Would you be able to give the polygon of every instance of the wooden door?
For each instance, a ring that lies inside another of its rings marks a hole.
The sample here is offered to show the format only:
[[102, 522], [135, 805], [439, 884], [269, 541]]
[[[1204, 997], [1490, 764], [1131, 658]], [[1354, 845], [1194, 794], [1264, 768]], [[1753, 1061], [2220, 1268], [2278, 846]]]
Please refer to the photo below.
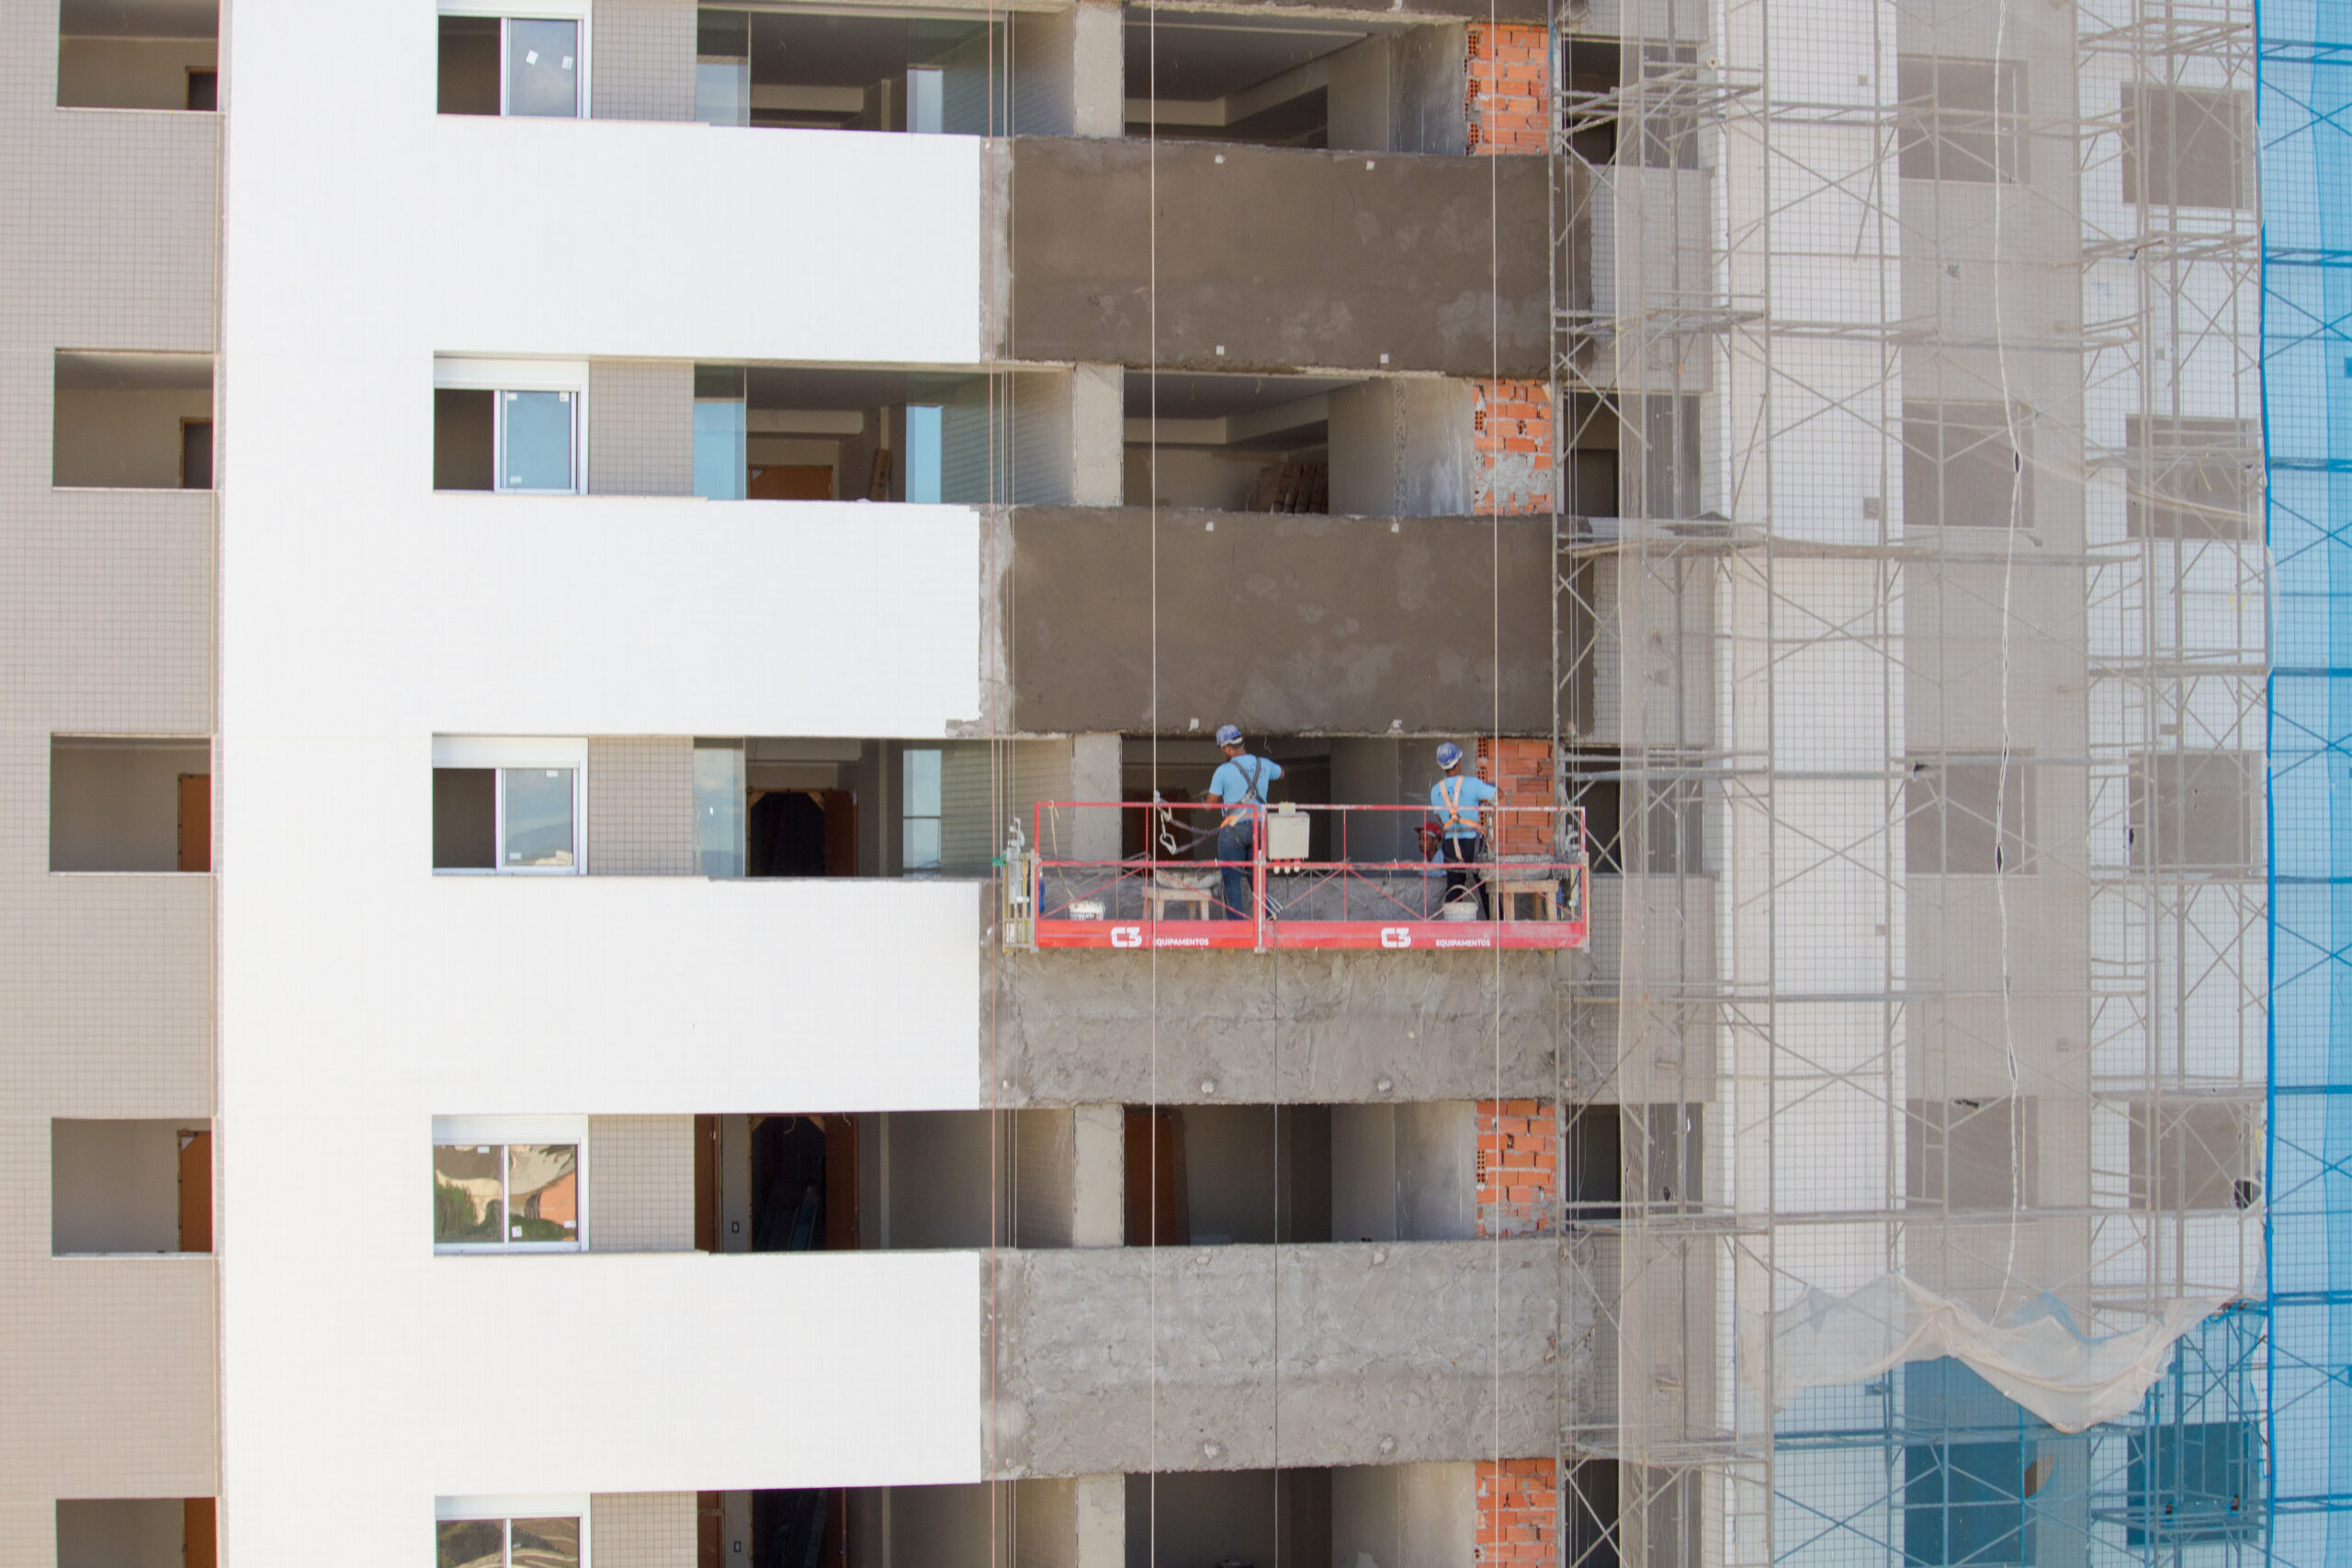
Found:
[[695, 1153], [695, 1247], [701, 1252], [719, 1251], [719, 1118], [713, 1114], [696, 1114], [694, 1123]]
[[825, 1179], [823, 1248], [828, 1251], [856, 1250], [859, 1232], [859, 1127], [856, 1116], [837, 1113], [825, 1116]]
[[210, 775], [198, 773], [181, 773], [177, 780], [177, 871], [203, 873], [211, 871]]
[[1181, 1111], [1171, 1108], [1127, 1107], [1125, 1144], [1126, 1235], [1129, 1246], [1190, 1245], [1189, 1212]]
[[855, 799], [853, 791], [837, 789], [821, 791], [821, 803], [824, 813], [824, 874], [828, 876], [856, 876], [858, 870], [858, 829]]
[[184, 1130], [178, 1134], [178, 1250], [187, 1253], [209, 1253], [213, 1251], [211, 1135], [209, 1131]]
[[183, 1498], [183, 1568], [217, 1568], [217, 1517], [216, 1499], [209, 1497]]
[[832, 500], [832, 468], [829, 465], [761, 465], [751, 467], [747, 493], [750, 499], [776, 500]]
[[696, 1513], [697, 1568], [725, 1568], [723, 1493], [698, 1492]]

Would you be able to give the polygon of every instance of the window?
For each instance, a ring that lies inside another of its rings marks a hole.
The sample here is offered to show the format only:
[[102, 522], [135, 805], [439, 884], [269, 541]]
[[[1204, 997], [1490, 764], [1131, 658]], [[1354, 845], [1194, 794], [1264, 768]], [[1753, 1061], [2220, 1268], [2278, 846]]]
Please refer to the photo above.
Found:
[[2005, 528], [2031, 520], [2030, 474], [2022, 460], [2027, 434], [2026, 411], [1996, 403], [1905, 401], [1903, 412], [1905, 523], [1908, 526], [1968, 526]]
[[2261, 446], [2259, 428], [2256, 422], [2229, 418], [2162, 417], [2149, 420], [2133, 414], [2125, 421], [2128, 469], [2127, 533], [2132, 537], [2201, 539], [2244, 539], [2256, 536]]
[[2262, 1157], [2256, 1104], [2222, 1100], [2195, 1100], [2166, 1103], [2143, 1103], [2132, 1107], [2130, 1134], [2130, 1204], [2139, 1211], [2244, 1211], [2259, 1201]]
[[2026, 141], [2018, 128], [2025, 104], [2024, 68], [2019, 62], [1905, 56], [1897, 62], [1900, 110], [1899, 173], [1902, 178], [1984, 183], [2025, 180]]
[[695, 87], [695, 119], [707, 125], [747, 126], [751, 123], [751, 74], [750, 15], [744, 12], [704, 8], [698, 11]]
[[938, 872], [942, 863], [942, 750], [934, 748], [908, 748], [902, 754], [902, 872]]
[[574, 874], [585, 870], [580, 829], [584, 818], [584, 740], [440, 737], [435, 739], [432, 795], [433, 868], [436, 874]]
[[520, 493], [576, 493], [585, 489], [583, 402], [587, 367], [580, 362], [496, 361], [446, 358], [435, 361], [434, 488], [444, 491], [492, 491]]
[[694, 374], [694, 494], [708, 499], [739, 500], [747, 497], [748, 427], [745, 371], [741, 366], [696, 366]]
[[2154, 1425], [2130, 1434], [2127, 1451], [2128, 1519], [2125, 1543], [2132, 1548], [2254, 1540], [2259, 1529], [2257, 1509], [2260, 1498], [2259, 1438], [2251, 1422], [2172, 1422]]
[[2021, 761], [1915, 761], [1905, 783], [1904, 806], [1906, 867], [1911, 873], [1928, 874], [1986, 874], [2031, 871], [2030, 825], [2032, 820], [2032, 772]]
[[586, 1247], [587, 1234], [584, 1195], [585, 1117], [435, 1117], [433, 1125], [434, 1246], [440, 1251], [577, 1251]]
[[2217, 750], [2188, 750], [2143, 755], [2129, 778], [2128, 836], [2132, 868], [2251, 874], [2260, 857], [2265, 761], [2260, 753]]
[[743, 740], [696, 739], [692, 761], [695, 795], [696, 872], [705, 877], [739, 878], [746, 874], [747, 751]]
[[2123, 139], [2121, 171], [2124, 201], [2129, 204], [2234, 209], [2250, 208], [2253, 191], [2247, 155], [2252, 128], [2249, 95], [2235, 91], [2149, 85], [2125, 87], [2122, 101]]
[[[438, 110], [445, 114], [581, 118], [585, 113], [583, 87], [586, 74], [583, 47], [587, 33], [581, 16], [511, 16], [445, 13], [439, 18]], [[560, 11], [566, 7], [555, 5], [541, 9]]]
[[1957, 1444], [1924, 1444], [1905, 1447], [1903, 1522], [1903, 1562], [1917, 1564], [2032, 1564], [2037, 1561], [2033, 1510], [2026, 1505], [2041, 1484], [2033, 1443], [2013, 1438], [2005, 1441]]
[[910, 404], [905, 408], [905, 500], [910, 502], [936, 503], [941, 500], [944, 462], [943, 406]]
[[2036, 1102], [2029, 1097], [1976, 1100], [1905, 1101], [1905, 1200], [1907, 1206], [1961, 1212], [2004, 1212], [2033, 1202], [2033, 1152], [2036, 1147]]
[[442, 1498], [436, 1501], [436, 1568], [584, 1568], [589, 1562], [589, 1499], [579, 1495]]

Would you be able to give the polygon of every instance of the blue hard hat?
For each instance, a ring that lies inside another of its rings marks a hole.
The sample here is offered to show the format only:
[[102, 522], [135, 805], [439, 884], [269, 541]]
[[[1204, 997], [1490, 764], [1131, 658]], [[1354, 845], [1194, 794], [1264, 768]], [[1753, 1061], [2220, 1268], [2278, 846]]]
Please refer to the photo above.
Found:
[[1436, 759], [1441, 767], [1450, 769], [1459, 764], [1464, 754], [1459, 746], [1451, 741], [1441, 743], [1436, 752]]
[[1242, 732], [1236, 725], [1227, 724], [1220, 727], [1216, 735], [1216, 743], [1220, 746], [1238, 745], [1242, 742]]

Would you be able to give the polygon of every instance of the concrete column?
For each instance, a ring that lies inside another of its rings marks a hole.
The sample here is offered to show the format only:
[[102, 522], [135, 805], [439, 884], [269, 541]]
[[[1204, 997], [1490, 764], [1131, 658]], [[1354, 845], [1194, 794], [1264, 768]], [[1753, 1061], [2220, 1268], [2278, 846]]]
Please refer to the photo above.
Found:
[[1124, 1242], [1124, 1109], [1117, 1105], [1084, 1105], [1075, 1109], [1072, 1245], [1080, 1247], [1121, 1246]]
[[1071, 389], [1071, 503], [1082, 505], [1117, 506], [1123, 503], [1124, 435], [1124, 367], [1118, 365], [1081, 364], [1075, 367]]
[[1073, 104], [1072, 134], [1086, 137], [1117, 137], [1124, 134], [1125, 73], [1122, 6], [1115, 5], [1080, 3], [1072, 8]]
[[[1072, 739], [1071, 797], [1076, 801], [1112, 802], [1120, 800], [1122, 739], [1118, 734], [1081, 734]], [[1093, 861], [1117, 860], [1122, 853], [1122, 833], [1118, 812], [1102, 810], [1079, 813], [1072, 828], [1071, 858]]]
[[1076, 1478], [1078, 1545], [1077, 1568], [1125, 1568], [1125, 1475], [1117, 1473], [1083, 1475]]
[[1330, 506], [1333, 513], [1371, 516], [1434, 516], [1468, 514], [1473, 509], [1476, 400], [1472, 383], [1449, 378], [1374, 378], [1329, 395]]

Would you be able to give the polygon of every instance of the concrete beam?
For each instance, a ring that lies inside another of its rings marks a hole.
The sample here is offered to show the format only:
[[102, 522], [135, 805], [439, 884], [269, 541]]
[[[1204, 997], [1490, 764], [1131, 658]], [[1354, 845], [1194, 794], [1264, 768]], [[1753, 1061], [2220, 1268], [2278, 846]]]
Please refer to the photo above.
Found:
[[1223, 371], [1341, 368], [1534, 377], [1549, 372], [1546, 162], [1542, 159], [1340, 152], [1161, 141], [1035, 136], [1015, 140], [1008, 223], [1020, 237], [1021, 264], [1012, 280], [1007, 356]]
[[994, 971], [1001, 985], [994, 1102], [1002, 1106], [1136, 1103], [1388, 1103], [1493, 1098], [1550, 1098], [1561, 1092], [1559, 1058], [1569, 1025], [1563, 994], [1582, 955], [1521, 953], [1007, 953]]
[[1490, 1453], [1498, 1430], [1505, 1453], [1551, 1452], [1557, 1440], [1559, 1271], [1553, 1240], [1102, 1250], [1001, 1254], [997, 1286], [997, 1453], [1000, 1476], [1079, 1475], [1105, 1470], [1234, 1470], [1284, 1466], [1377, 1465], [1468, 1460]]
[[[1140, 508], [1023, 507], [1012, 513], [1011, 596], [993, 624], [1009, 626], [1011, 669], [1018, 671], [1012, 728], [1037, 733], [1183, 731], [1189, 717], [1239, 724], [1251, 733], [1442, 734], [1498, 725], [1505, 734], [1551, 733], [1552, 540], [1548, 516], [1358, 518], [1161, 510]], [[1159, 611], [1156, 648], [1151, 628], [1155, 583]], [[1155, 651], [1159, 710], [1152, 711]]]

